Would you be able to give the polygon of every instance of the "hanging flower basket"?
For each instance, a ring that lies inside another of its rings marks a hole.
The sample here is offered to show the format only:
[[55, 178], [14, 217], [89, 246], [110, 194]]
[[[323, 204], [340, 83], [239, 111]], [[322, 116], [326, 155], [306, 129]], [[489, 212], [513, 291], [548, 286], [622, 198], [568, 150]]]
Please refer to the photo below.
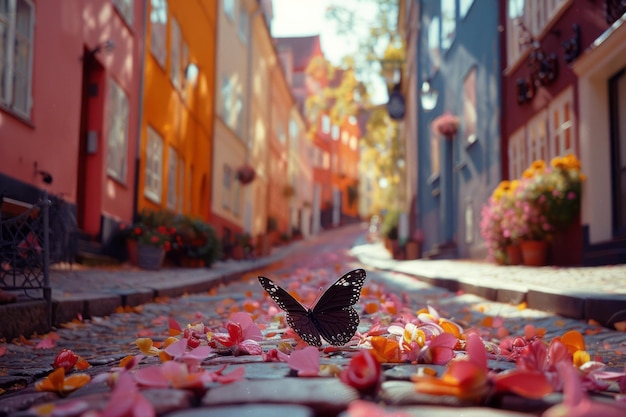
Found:
[[254, 168], [246, 164], [237, 169], [236, 174], [237, 179], [242, 185], [246, 185], [252, 182], [255, 178], [256, 174]]
[[434, 119], [432, 123], [432, 128], [434, 132], [443, 136], [451, 140], [456, 134], [458, 129], [459, 123], [458, 117], [454, 116], [449, 112], [445, 112], [444, 114]]

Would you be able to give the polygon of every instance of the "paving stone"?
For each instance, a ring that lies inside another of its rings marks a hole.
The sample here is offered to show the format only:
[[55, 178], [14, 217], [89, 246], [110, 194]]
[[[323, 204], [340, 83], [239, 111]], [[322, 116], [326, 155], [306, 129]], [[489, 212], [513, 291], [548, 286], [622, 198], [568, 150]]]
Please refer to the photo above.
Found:
[[[488, 408], [484, 407], [472, 407], [454, 408], [439, 406], [421, 406], [417, 407], [406, 406], [404, 407], [385, 407], [386, 411], [393, 417], [394, 412], [403, 413], [417, 417], [421, 417], [425, 416], [432, 417], [449, 417], [453, 415], [461, 417], [527, 417], [530, 415], [516, 412]], [[344, 412], [337, 417], [350, 417], [348, 413]]]
[[252, 405], [242, 405], [223, 407], [200, 408], [172, 413], [166, 417], [231, 417], [235, 416], [240, 417], [276, 417], [280, 416], [299, 417], [314, 417], [314, 411], [304, 406], [276, 404], [272, 405], [264, 404], [256, 404]]
[[317, 415], [333, 415], [345, 409], [350, 402], [359, 398], [357, 391], [333, 378], [288, 378], [280, 381], [257, 380], [241, 381], [211, 389], [202, 400], [202, 404], [206, 406], [264, 403], [304, 405], [313, 409]]
[[157, 415], [161, 415], [186, 409], [191, 407], [195, 399], [193, 393], [187, 390], [173, 389], [146, 389], [141, 391], [142, 395], [154, 406]]
[[38, 404], [53, 401], [58, 399], [57, 394], [46, 392], [34, 392], [30, 391], [28, 392], [20, 392], [12, 395], [6, 394], [0, 397], [0, 417], [11, 416], [15, 415], [16, 412], [27, 409], [32, 406]]
[[415, 383], [408, 381], [384, 381], [381, 387], [380, 397], [386, 404], [398, 406], [399, 405], [424, 404], [432, 404], [459, 407], [460, 406], [472, 405], [455, 397], [449, 396], [437, 396], [420, 393], [415, 390]]

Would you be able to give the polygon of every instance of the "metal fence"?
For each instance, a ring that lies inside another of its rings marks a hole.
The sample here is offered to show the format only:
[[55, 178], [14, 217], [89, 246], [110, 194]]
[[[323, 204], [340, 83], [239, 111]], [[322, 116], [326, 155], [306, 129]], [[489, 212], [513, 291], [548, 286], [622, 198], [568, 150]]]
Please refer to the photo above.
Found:
[[51, 203], [45, 189], [41, 198], [36, 204], [25, 204], [6, 198], [0, 198], [3, 210], [0, 210], [0, 289], [11, 291], [22, 291], [26, 297], [33, 299], [44, 299], [47, 304], [47, 316], [48, 324], [51, 325], [52, 313], [51, 290], [49, 273], [50, 259], [50, 234], [49, 211]]

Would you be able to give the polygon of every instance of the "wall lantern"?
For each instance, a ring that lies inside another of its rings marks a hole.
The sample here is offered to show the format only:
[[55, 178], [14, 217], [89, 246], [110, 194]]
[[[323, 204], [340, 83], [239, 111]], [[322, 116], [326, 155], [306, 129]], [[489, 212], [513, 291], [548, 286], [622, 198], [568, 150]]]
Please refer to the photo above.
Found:
[[388, 89], [389, 98], [386, 106], [389, 117], [395, 120], [400, 120], [404, 118], [406, 107], [405, 99], [401, 91], [402, 70], [405, 61], [402, 59], [384, 59], [380, 61], [382, 69], [382, 74]]
[[432, 110], [436, 107], [438, 99], [438, 91], [432, 86], [430, 77], [427, 77], [422, 84], [420, 92], [420, 102], [423, 110], [428, 112]]

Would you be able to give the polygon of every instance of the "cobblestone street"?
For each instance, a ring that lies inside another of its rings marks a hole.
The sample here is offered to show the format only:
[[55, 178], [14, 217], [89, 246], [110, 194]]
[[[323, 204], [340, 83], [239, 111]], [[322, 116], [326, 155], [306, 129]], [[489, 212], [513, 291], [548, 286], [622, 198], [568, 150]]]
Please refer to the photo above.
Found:
[[[223, 332], [234, 313], [249, 313], [264, 336], [257, 342], [264, 354], [234, 355], [213, 349], [202, 362], [202, 367], [218, 375], [234, 375], [232, 384], [218, 377], [200, 387], [171, 382], [166, 386], [155, 384], [126, 394], [136, 403], [139, 395], [150, 403], [159, 416], [216, 416], [235, 415], [258, 416], [319, 416], [334, 415], [357, 416], [377, 404], [392, 415], [451, 415], [451, 407], [463, 407], [464, 416], [491, 416], [539, 415], [550, 406], [563, 400], [561, 394], [554, 393], [532, 401], [510, 393], [485, 397], [478, 403], [453, 397], [417, 393], [410, 376], [431, 372], [442, 375], [447, 367], [419, 360], [383, 363], [383, 386], [374, 396], [363, 394], [336, 376], [350, 365], [351, 359], [369, 343], [364, 343], [368, 335], [387, 334], [387, 327], [426, 307], [433, 307], [441, 317], [459, 324], [466, 335], [473, 328], [484, 341], [497, 344], [505, 337], [524, 336], [526, 324], [546, 330], [541, 339], [547, 342], [571, 330], [583, 333], [586, 350], [592, 358], [608, 365], [608, 370], [624, 372], [626, 334], [582, 320], [568, 318], [545, 311], [528, 308], [526, 302], [505, 303], [479, 296], [458, 288], [453, 291], [417, 278], [408, 271], [397, 272], [402, 263], [392, 266], [382, 253], [376, 260], [377, 246], [365, 242], [363, 228], [354, 226], [325, 233], [315, 240], [299, 242], [284, 250], [282, 259], [261, 268], [250, 270], [227, 282], [216, 280], [209, 290], [165, 297], [102, 317], [68, 321], [50, 334], [0, 343], [0, 406], [0, 415], [80, 415], [88, 409], [105, 412], [101, 415], [120, 415], [111, 410], [111, 390], [101, 375], [110, 372], [125, 356], [141, 354], [135, 340], [149, 337], [159, 348], [175, 328], [174, 321], [184, 330], [190, 324], [202, 323], [213, 334]], [[302, 295], [304, 304], [313, 304], [321, 287], [327, 287], [345, 273], [355, 268], [365, 268], [367, 276], [360, 302], [355, 306], [361, 317], [356, 338], [344, 348], [322, 347], [318, 377], [308, 377], [298, 373], [290, 362], [268, 359], [269, 353], [284, 350], [285, 342], [296, 343], [295, 334], [288, 330], [280, 312], [265, 294], [257, 279], [258, 275], [266, 276], [284, 288]], [[56, 356], [63, 349], [69, 349], [91, 364], [86, 370], [71, 372], [91, 375], [91, 382], [63, 398], [52, 392], [37, 392], [34, 384], [50, 374]], [[504, 354], [491, 354], [488, 363], [490, 369], [497, 372], [514, 368], [516, 363], [507, 360]], [[135, 369], [144, 369], [161, 363], [159, 356], [145, 356]], [[518, 288], [533, 269], [515, 269]], [[79, 285], [73, 290], [55, 294], [55, 298], [80, 297]], [[466, 281], [477, 275], [467, 263]], [[245, 372], [243, 378], [234, 378], [241, 366]], [[90, 281], [90, 291], [96, 292], [97, 281]], [[172, 271], [172, 275], [184, 280], [184, 273]], [[160, 277], [167, 276], [166, 270], [154, 274]], [[57, 407], [40, 407], [52, 401]], [[147, 277], [154, 273], [134, 271]], [[136, 409], [132, 415], [144, 415]], [[610, 394], [599, 394], [606, 399]]]

